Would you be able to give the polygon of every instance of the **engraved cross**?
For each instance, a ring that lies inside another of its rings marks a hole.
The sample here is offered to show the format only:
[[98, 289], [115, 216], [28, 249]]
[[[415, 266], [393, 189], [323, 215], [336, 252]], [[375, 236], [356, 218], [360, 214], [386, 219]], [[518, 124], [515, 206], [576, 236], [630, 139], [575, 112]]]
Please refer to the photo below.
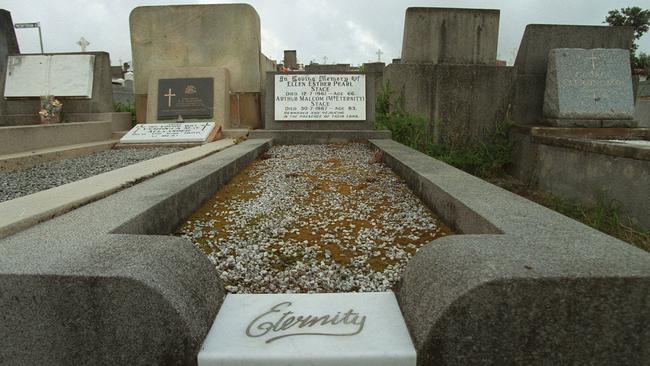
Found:
[[172, 94], [172, 90], [170, 87], [167, 94], [164, 94], [165, 97], [168, 97], [168, 107], [171, 107], [171, 98], [172, 96], [176, 96], [176, 94]]
[[592, 71], [595, 70], [595, 60], [598, 58], [594, 55], [594, 51], [592, 49], [592, 56], [588, 58], [592, 60]]

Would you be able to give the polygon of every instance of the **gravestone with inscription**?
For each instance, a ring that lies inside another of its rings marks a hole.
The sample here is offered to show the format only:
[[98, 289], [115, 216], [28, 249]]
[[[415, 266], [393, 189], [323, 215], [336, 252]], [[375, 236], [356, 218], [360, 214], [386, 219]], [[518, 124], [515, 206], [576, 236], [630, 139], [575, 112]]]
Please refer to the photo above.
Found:
[[366, 117], [366, 92], [365, 75], [359, 74], [280, 74], [275, 76], [275, 121], [323, 121], [327, 120], [338, 121], [364, 121]]
[[544, 115], [554, 124], [570, 124], [572, 120], [581, 120], [584, 124], [599, 128], [603, 120], [632, 120], [634, 112], [632, 85], [629, 57], [629, 50], [619, 49], [566, 49], [553, 49], [549, 52], [545, 94], [544, 99]]
[[139, 124], [134, 127], [125, 135], [120, 140], [120, 144], [147, 143], [203, 143], [209, 140], [215, 127], [215, 122], [197, 122], [193, 123], [161, 123]]
[[175, 78], [173, 79], [159, 79], [158, 84], [158, 100], [157, 117], [159, 120], [168, 119], [177, 119], [179, 115], [185, 118], [212, 118], [214, 105], [214, 78]]
[[416, 353], [394, 294], [390, 292], [378, 293], [296, 294], [231, 295], [227, 296], [198, 355], [198, 366], [271, 365], [304, 365], [407, 366], [416, 364]]

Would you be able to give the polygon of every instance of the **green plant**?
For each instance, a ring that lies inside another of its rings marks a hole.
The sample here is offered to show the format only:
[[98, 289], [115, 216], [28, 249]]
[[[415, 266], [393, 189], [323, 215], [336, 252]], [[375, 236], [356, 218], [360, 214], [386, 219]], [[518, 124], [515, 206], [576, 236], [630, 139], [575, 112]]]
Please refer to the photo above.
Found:
[[136, 120], [136, 116], [135, 107], [133, 103], [129, 103], [113, 102], [113, 108], [115, 112], [127, 112], [131, 113], [131, 121], [133, 127], [137, 124]]
[[[476, 141], [467, 140], [462, 137], [450, 138], [450, 133], [445, 133], [440, 142], [436, 143], [433, 135], [430, 131], [430, 121], [425, 118], [411, 115], [403, 110], [399, 98], [394, 106], [390, 103], [392, 92], [389, 84], [385, 84], [378, 94], [376, 106], [376, 128], [381, 129], [386, 129], [391, 131], [393, 139], [405, 145], [418, 150], [458, 168], [475, 175], [483, 177], [498, 174], [508, 164], [512, 161], [512, 148], [513, 144], [509, 136], [510, 119], [508, 113], [504, 120], [497, 123], [494, 130], [484, 140]], [[436, 130], [441, 131], [446, 124], [443, 120], [432, 121], [437, 126]]]
[[643, 68], [638, 65], [639, 60], [636, 56], [636, 52], [638, 48], [636, 41], [640, 39], [650, 28], [650, 10], [644, 10], [638, 7], [629, 7], [609, 11], [604, 22], [612, 26], [630, 26], [634, 28], [634, 41], [630, 50], [630, 55], [632, 66], [632, 68]]

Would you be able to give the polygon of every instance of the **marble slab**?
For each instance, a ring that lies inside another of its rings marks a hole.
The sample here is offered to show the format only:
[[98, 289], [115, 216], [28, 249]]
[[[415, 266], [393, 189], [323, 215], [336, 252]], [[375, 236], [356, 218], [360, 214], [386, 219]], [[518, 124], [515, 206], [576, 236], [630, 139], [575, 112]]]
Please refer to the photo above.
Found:
[[203, 344], [198, 356], [198, 366], [208, 366], [263, 365], [268, 366], [291, 365], [313, 365], [318, 366], [341, 365], [370, 366], [414, 366], [416, 362], [416, 353], [394, 294], [390, 292], [373, 293], [299, 294], [231, 294], [227, 296]]
[[194, 143], [201, 143], [206, 142], [211, 133], [215, 127], [215, 122], [194, 122], [190, 123], [155, 123], [139, 124], [134, 127], [125, 135], [120, 140], [120, 144], [139, 143], [175, 143], [179, 142]]
[[5, 86], [5, 97], [38, 97], [48, 95], [53, 95], [59, 97], [73, 97], [92, 98], [95, 55], [15, 55], [8, 57]]
[[366, 80], [364, 74], [279, 74], [274, 77], [274, 108], [276, 121], [366, 121]]

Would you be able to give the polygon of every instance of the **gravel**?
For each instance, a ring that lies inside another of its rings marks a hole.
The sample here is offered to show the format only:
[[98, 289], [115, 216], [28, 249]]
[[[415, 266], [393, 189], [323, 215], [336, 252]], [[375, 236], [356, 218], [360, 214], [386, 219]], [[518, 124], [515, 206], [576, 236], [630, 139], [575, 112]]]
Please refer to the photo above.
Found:
[[420, 247], [434, 239], [451, 233], [449, 229], [435, 217], [392, 171], [380, 163], [382, 157], [365, 145], [356, 143], [343, 145], [302, 145], [274, 146], [258, 160], [245, 169], [201, 208], [178, 230], [177, 234], [190, 240], [207, 255], [217, 269], [228, 293], [350, 292], [387, 291], [398, 281], [408, 261]]
[[22, 171], [0, 171], [0, 202], [9, 200], [75, 181], [123, 167], [142, 161], [182, 150], [182, 148], [151, 148], [141, 149], [125, 149], [109, 150], [76, 158], [44, 163]]

